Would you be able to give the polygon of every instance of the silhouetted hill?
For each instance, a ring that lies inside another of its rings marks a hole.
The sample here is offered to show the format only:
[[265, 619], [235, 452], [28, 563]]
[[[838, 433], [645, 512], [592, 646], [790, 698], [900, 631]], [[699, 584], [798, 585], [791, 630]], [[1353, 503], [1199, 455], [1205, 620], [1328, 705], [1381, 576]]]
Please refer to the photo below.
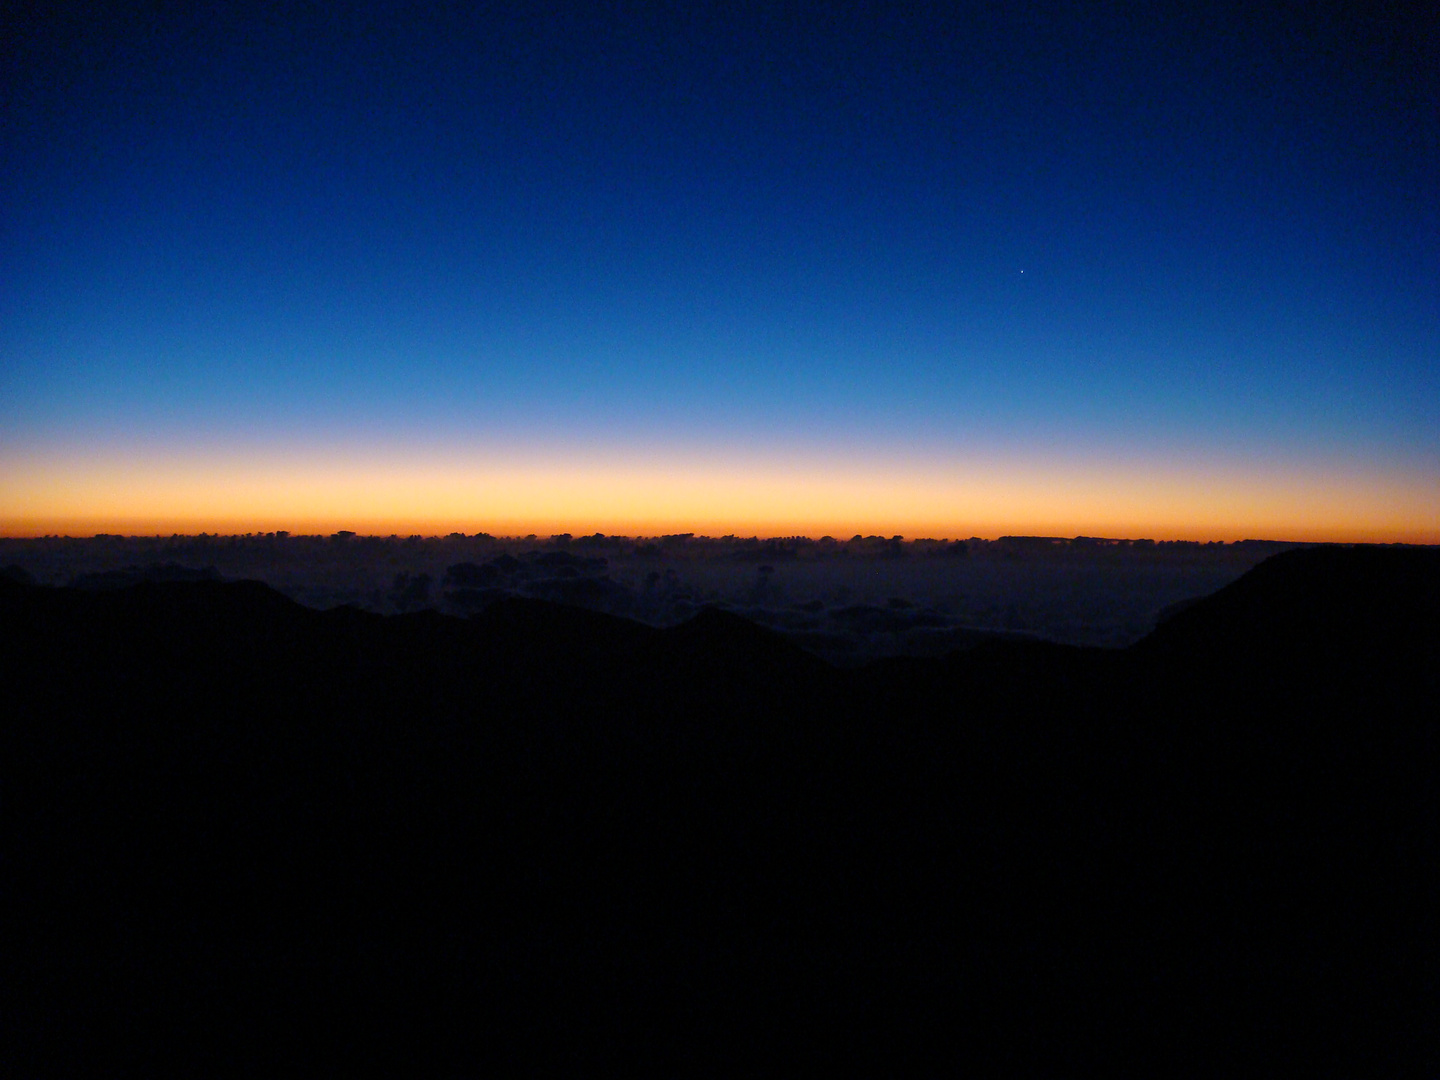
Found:
[[1424, 670], [1423, 661], [1440, 659], [1435, 650], [1440, 638], [1440, 552], [1434, 549], [1317, 547], [1275, 555], [1211, 597], [1189, 605], [1164, 622], [1135, 650], [1148, 658], [1168, 657], [1196, 668], [1204, 663], [1220, 664], [1225, 679], [1261, 674], [1264, 668], [1304, 669], [1321, 686], [1359, 681], [1370, 685], [1378, 671], [1398, 664], [1405, 669]]
[[153, 564], [144, 567], [134, 566], [122, 569], [76, 575], [71, 584], [71, 588], [96, 590], [124, 588], [144, 583], [219, 581], [221, 576], [214, 567], [198, 569], [170, 563], [166, 564]]
[[[1260, 1073], [1303, 1059], [1394, 1075], [1434, 1067], [1436, 701], [1440, 668], [1440, 553], [1429, 550], [1312, 548], [1277, 555], [1216, 595], [1190, 605], [1126, 652], [993, 640], [940, 659], [896, 659], [841, 671], [733, 614], [711, 609], [670, 630], [539, 599], [499, 598], [470, 617], [309, 610], [254, 582], [152, 581], [114, 589], [56, 589], [0, 574], [0, 656], [9, 1031], [106, 1055], [113, 1071], [145, 1069], [158, 1039], [184, 1026], [206, 1031], [214, 1063], [265, 1064], [287, 1022], [303, 1030], [320, 1061], [366, 1050], [328, 1028], [409, 1030], [426, 1051], [522, 1067], [570, 1053], [569, 1066], [648, 1059], [686, 1071], [834, 1056], [855, 1068]], [[27, 1074], [52, 1061], [13, 1049]]]
[[8, 565], [0, 568], [0, 580], [6, 580], [17, 584], [32, 585], [36, 584], [34, 577], [23, 568], [17, 565]]

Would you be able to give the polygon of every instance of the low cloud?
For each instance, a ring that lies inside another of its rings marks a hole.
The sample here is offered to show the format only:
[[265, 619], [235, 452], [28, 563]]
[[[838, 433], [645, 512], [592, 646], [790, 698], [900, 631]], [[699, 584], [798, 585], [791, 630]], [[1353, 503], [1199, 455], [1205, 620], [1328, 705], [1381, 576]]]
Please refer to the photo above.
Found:
[[1209, 544], [1087, 538], [1012, 537], [950, 541], [857, 535], [847, 539], [670, 536], [510, 538], [455, 533], [445, 537], [292, 536], [280, 533], [239, 536], [0, 539], [0, 562], [40, 582], [94, 589], [165, 580], [259, 579], [303, 604], [321, 609], [347, 605], [388, 614], [430, 609], [467, 617], [506, 597], [533, 598], [632, 618], [656, 626], [676, 626], [708, 607], [730, 611], [784, 635], [834, 663], [858, 663], [888, 655], [937, 655], [999, 636], [1035, 637], [1079, 645], [1124, 646], [1145, 635], [1166, 610], [1219, 589], [1269, 555], [1295, 544], [1254, 541]]

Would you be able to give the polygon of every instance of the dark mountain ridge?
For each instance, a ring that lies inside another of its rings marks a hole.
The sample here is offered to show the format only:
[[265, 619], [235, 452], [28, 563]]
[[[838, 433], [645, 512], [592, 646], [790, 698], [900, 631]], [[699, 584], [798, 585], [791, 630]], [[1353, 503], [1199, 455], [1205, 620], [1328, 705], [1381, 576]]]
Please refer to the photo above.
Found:
[[839, 670], [736, 615], [711, 609], [670, 630], [534, 599], [501, 599], [469, 618], [306, 609], [257, 583], [159, 580], [106, 590], [56, 589], [0, 577], [8, 926], [11, 1031], [57, 1036], [81, 1025], [116, 1068], [144, 1069], [167, 1025], [201, 1024], [243, 1061], [265, 1058], [264, 1032], [302, 1016], [311, 1043], [339, 1053], [320, 1015], [377, 1016], [438, 1052], [460, 1049], [519, 1063], [575, 1046], [571, 1065], [648, 1056], [692, 1070], [786, 1046], [796, 1062], [827, 1053], [894, 1068], [948, 1067], [1260, 1072], [1308, 1056], [1394, 1074], [1435, 1065], [1435, 701], [1440, 698], [1440, 551], [1312, 547], [1277, 555], [1124, 651], [996, 640], [937, 660], [899, 659]]

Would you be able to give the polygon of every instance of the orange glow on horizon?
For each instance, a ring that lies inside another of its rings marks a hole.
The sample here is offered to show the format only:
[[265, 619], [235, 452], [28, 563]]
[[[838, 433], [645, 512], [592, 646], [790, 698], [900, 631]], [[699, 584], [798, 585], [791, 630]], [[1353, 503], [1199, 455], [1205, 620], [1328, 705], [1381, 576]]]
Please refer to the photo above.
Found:
[[1381, 475], [1318, 476], [1296, 471], [1261, 474], [1059, 462], [1017, 463], [829, 463], [675, 463], [512, 461], [495, 464], [407, 461], [148, 461], [117, 455], [103, 462], [10, 461], [0, 471], [0, 533], [7, 536], [271, 532], [326, 535], [345, 528], [365, 535], [487, 533], [502, 536], [602, 533], [627, 536], [690, 532], [705, 535], [896, 535], [943, 538], [1013, 534], [1203, 540], [1258, 538], [1304, 541], [1440, 543], [1440, 489], [1419, 479]]

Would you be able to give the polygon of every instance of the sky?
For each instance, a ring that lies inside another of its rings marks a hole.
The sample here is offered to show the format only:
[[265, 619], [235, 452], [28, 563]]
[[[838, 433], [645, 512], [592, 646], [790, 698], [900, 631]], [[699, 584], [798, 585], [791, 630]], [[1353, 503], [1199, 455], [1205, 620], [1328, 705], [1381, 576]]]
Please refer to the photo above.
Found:
[[261, 4], [8, 4], [0, 18], [0, 535], [222, 532], [537, 533], [984, 536], [1015, 534], [1440, 542], [1440, 18], [1416, 5], [763, 3]]

